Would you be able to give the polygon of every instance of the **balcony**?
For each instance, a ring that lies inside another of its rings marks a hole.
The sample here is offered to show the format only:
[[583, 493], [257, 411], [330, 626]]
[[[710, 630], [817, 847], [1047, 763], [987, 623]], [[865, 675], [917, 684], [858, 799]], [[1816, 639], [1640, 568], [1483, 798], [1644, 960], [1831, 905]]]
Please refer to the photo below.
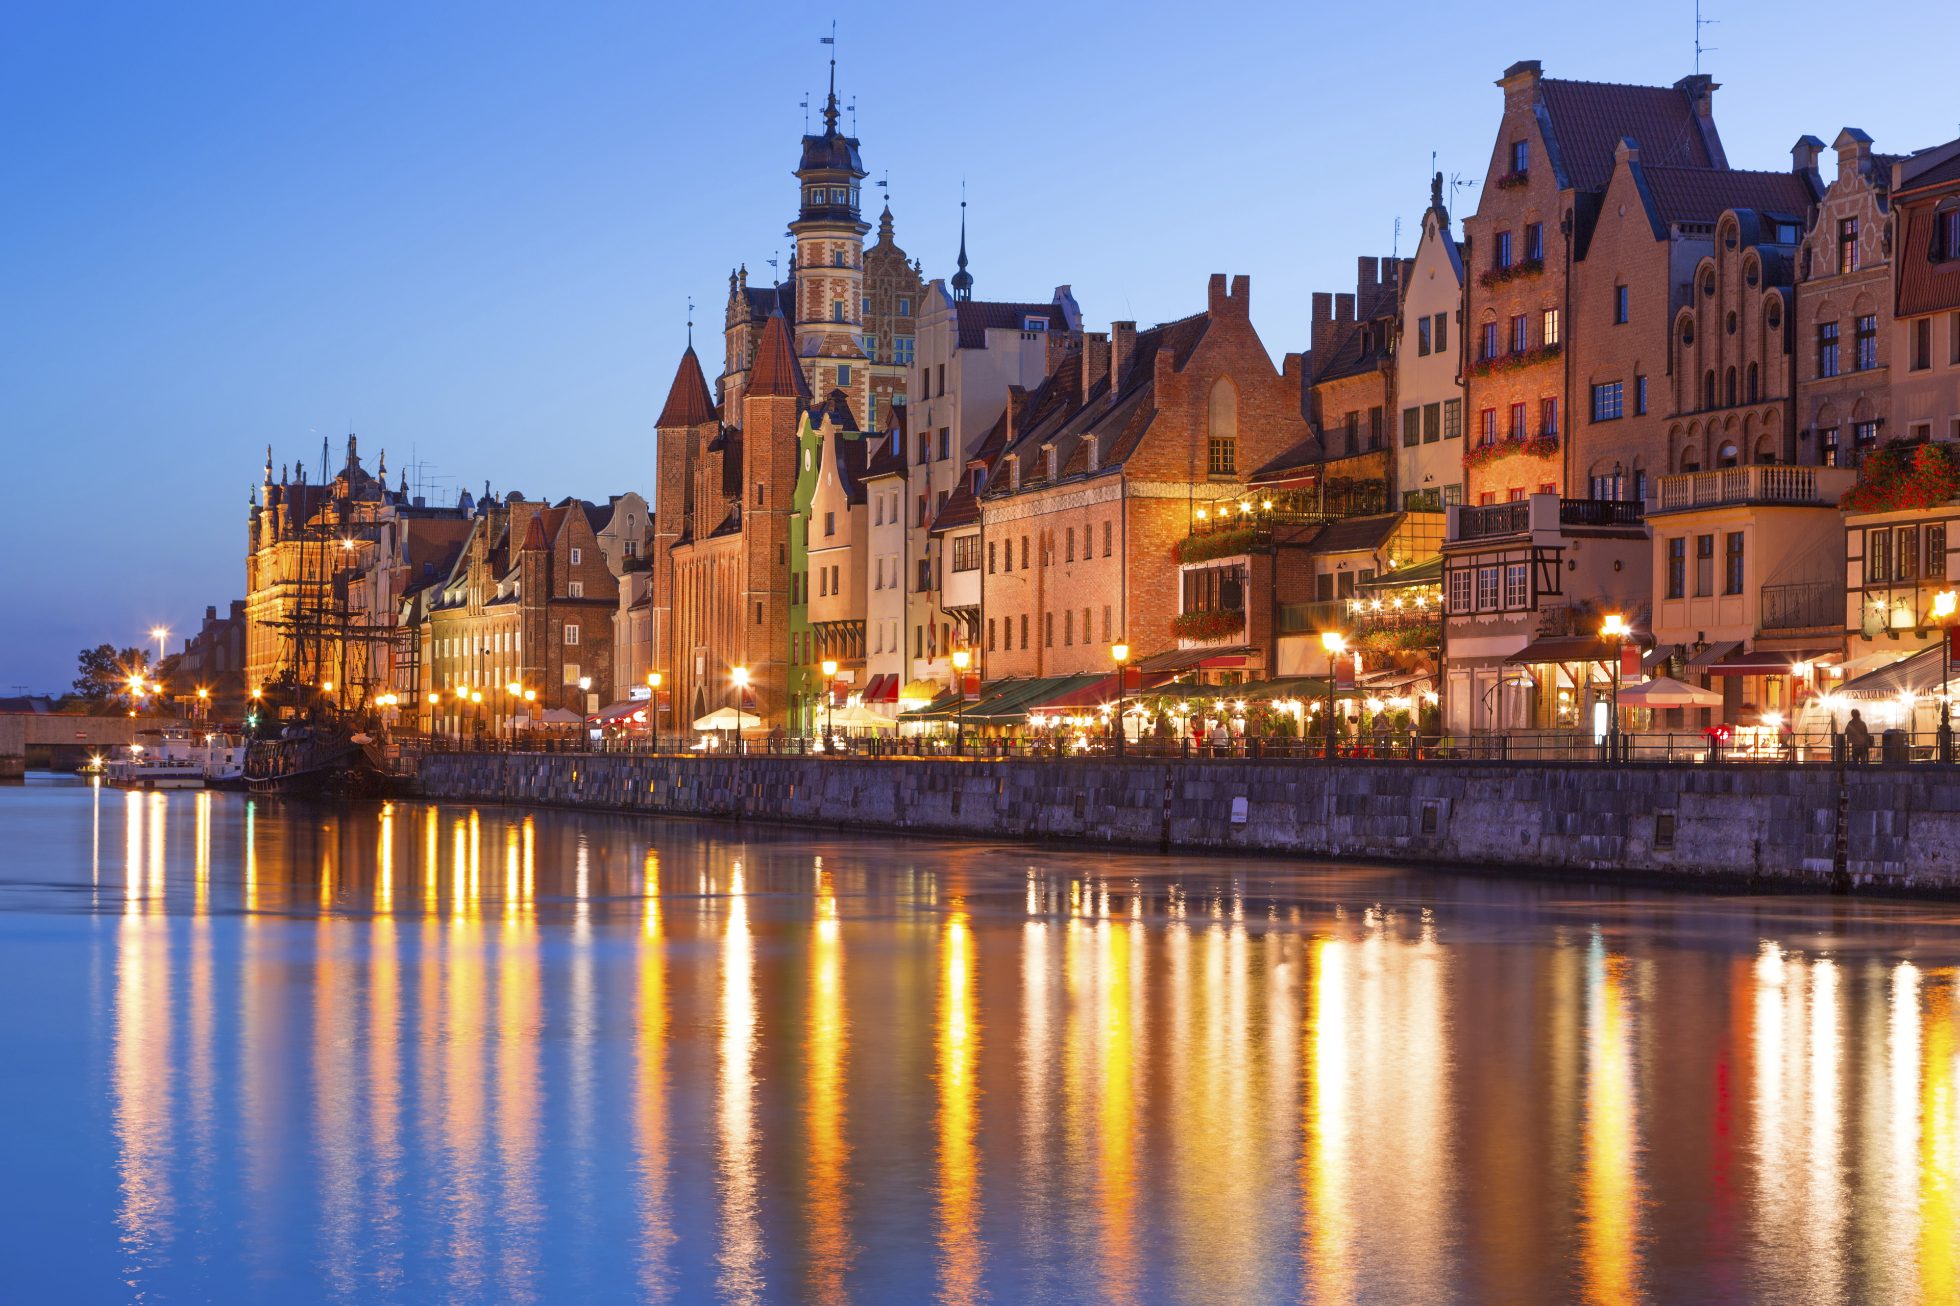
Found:
[[1840, 626], [1844, 618], [1844, 595], [1842, 586], [1826, 581], [1763, 585], [1761, 589], [1760, 629], [1764, 632], [1833, 628]]
[[1856, 473], [1852, 469], [1786, 465], [1748, 465], [1658, 477], [1650, 512], [1671, 512], [1721, 506], [1751, 504], [1833, 507], [1856, 482]]
[[1507, 503], [1453, 508], [1447, 539], [1453, 542], [1496, 539], [1542, 532], [1554, 534], [1571, 527], [1640, 528], [1643, 523], [1643, 505], [1635, 501], [1590, 499], [1561, 499], [1546, 493]]

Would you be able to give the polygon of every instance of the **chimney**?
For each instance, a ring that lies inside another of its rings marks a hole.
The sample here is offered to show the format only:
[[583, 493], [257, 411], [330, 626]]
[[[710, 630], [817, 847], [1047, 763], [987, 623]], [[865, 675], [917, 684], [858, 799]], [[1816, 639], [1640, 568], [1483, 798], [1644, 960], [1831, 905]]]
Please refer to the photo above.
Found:
[[1727, 168], [1727, 164], [1720, 140], [1714, 125], [1712, 106], [1713, 93], [1720, 87], [1709, 75], [1696, 73], [1680, 79], [1674, 85], [1689, 101], [1695, 117], [1695, 122], [1713, 166], [1717, 168]]
[[1005, 412], [1005, 445], [1011, 447], [1020, 435], [1028, 391], [1023, 387], [1011, 384], [1008, 388]]
[[1318, 351], [1325, 341], [1332, 321], [1333, 297], [1330, 292], [1313, 292], [1312, 297], [1309, 351]]
[[1507, 104], [1515, 100], [1521, 103], [1529, 103], [1533, 98], [1542, 74], [1542, 61], [1533, 59], [1518, 61], [1509, 66], [1495, 84], [1503, 89]]
[[1095, 386], [1107, 377], [1109, 360], [1109, 340], [1106, 333], [1084, 332], [1081, 353], [1081, 402], [1086, 404]]
[[1112, 322], [1110, 331], [1111, 350], [1110, 375], [1111, 379], [1110, 400], [1114, 402], [1119, 387], [1122, 383], [1130, 360], [1134, 353], [1137, 330], [1135, 321]]
[[1838, 177], [1842, 179], [1855, 175], [1870, 172], [1872, 138], [1856, 127], [1846, 127], [1839, 134], [1834, 143], [1838, 162]]
[[1352, 323], [1355, 319], [1355, 295], [1350, 293], [1341, 293], [1335, 295], [1335, 322], [1340, 323]]
[[1075, 340], [1072, 330], [1057, 329], [1052, 327], [1045, 335], [1045, 351], [1043, 371], [1044, 377], [1054, 374], [1066, 357]]
[[1207, 310], [1209, 314], [1220, 315], [1227, 307], [1228, 289], [1227, 277], [1220, 273], [1214, 273], [1208, 278], [1207, 293]]
[[[1815, 184], [1814, 191], [1821, 194], [1822, 187], [1818, 164], [1824, 144], [1814, 136], [1806, 134], [1798, 139], [1791, 149], [1792, 173], [1801, 177], [1809, 177]], [[1840, 170], [1843, 166], [1843, 157], [1840, 153]]]

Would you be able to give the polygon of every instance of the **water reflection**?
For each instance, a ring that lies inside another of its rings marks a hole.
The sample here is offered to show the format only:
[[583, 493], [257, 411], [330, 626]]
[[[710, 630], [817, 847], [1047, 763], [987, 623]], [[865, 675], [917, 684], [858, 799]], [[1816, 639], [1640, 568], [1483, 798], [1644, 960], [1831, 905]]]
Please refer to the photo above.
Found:
[[[822, 839], [423, 804], [325, 811], [208, 795], [118, 795], [80, 788], [42, 819], [71, 821], [74, 881], [93, 916], [50, 902], [33, 930], [101, 931], [97, 992], [84, 946], [34, 982], [86, 998], [95, 1061], [51, 1065], [22, 1119], [81, 1119], [90, 1141], [41, 1181], [65, 1228], [108, 1231], [114, 1284], [80, 1294], [30, 1279], [20, 1299], [240, 1296], [273, 1281], [320, 1299], [952, 1300], [1955, 1300], [1960, 1292], [1960, 927], [1944, 908], [1631, 895], [1575, 901], [1551, 887], [1226, 865]], [[20, 1046], [54, 1047], [45, 1003], [0, 1004], [0, 1034]], [[100, 1122], [71, 1110], [91, 1093], [109, 1106]]]

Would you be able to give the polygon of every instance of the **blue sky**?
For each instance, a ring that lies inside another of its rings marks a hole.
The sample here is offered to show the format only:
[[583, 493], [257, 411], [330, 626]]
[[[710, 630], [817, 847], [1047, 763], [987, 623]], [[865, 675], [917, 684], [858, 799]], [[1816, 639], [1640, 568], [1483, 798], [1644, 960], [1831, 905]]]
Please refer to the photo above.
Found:
[[[822, 93], [828, 11], [797, 5], [78, 5], [10, 5], [0, 16], [0, 423], [11, 483], [0, 525], [0, 691], [62, 688], [84, 643], [135, 643], [159, 620], [180, 631], [242, 591], [246, 503], [269, 441], [281, 463], [310, 457], [351, 430], [398, 468], [414, 454], [438, 477], [551, 497], [651, 489], [652, 426], [683, 342], [686, 297], [715, 341], [729, 268], [785, 251], [803, 92]], [[1305, 347], [1310, 292], [1352, 288], [1355, 255], [1410, 248], [1431, 167], [1481, 177], [1500, 105], [1493, 79], [1515, 58], [1538, 57], [1552, 76], [1666, 84], [1692, 69], [1692, 6], [1687, 1], [1620, 8], [1518, 2], [1497, 23], [1461, 6], [837, 5], [841, 92], [856, 99], [867, 167], [889, 179], [899, 241], [938, 277], [950, 274], [964, 177], [978, 295], [1024, 298], [1070, 281], [1091, 322], [1165, 320], [1194, 310], [1212, 270], [1251, 275], [1254, 319], [1275, 354]], [[1846, 23], [1838, 5], [1708, 6], [1718, 122], [1733, 166], [1784, 168], [1794, 138], [1862, 125], [1885, 151], [1935, 144], [1960, 131], [1948, 62], [1957, 26], [1947, 6], [1913, 2]]]

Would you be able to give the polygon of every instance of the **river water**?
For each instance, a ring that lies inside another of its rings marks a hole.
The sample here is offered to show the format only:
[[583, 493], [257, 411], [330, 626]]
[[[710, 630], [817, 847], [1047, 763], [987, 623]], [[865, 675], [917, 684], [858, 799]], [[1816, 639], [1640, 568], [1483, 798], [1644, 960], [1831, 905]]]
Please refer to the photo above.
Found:
[[1634, 892], [1385, 869], [941, 843], [458, 805], [320, 807], [218, 794], [133, 795], [38, 777], [0, 796], [0, 1298], [7, 1301], [1072, 1300], [1511, 1302], [1590, 1300], [1954, 1301], [1960, 1294], [1960, 913], [1944, 905]]

